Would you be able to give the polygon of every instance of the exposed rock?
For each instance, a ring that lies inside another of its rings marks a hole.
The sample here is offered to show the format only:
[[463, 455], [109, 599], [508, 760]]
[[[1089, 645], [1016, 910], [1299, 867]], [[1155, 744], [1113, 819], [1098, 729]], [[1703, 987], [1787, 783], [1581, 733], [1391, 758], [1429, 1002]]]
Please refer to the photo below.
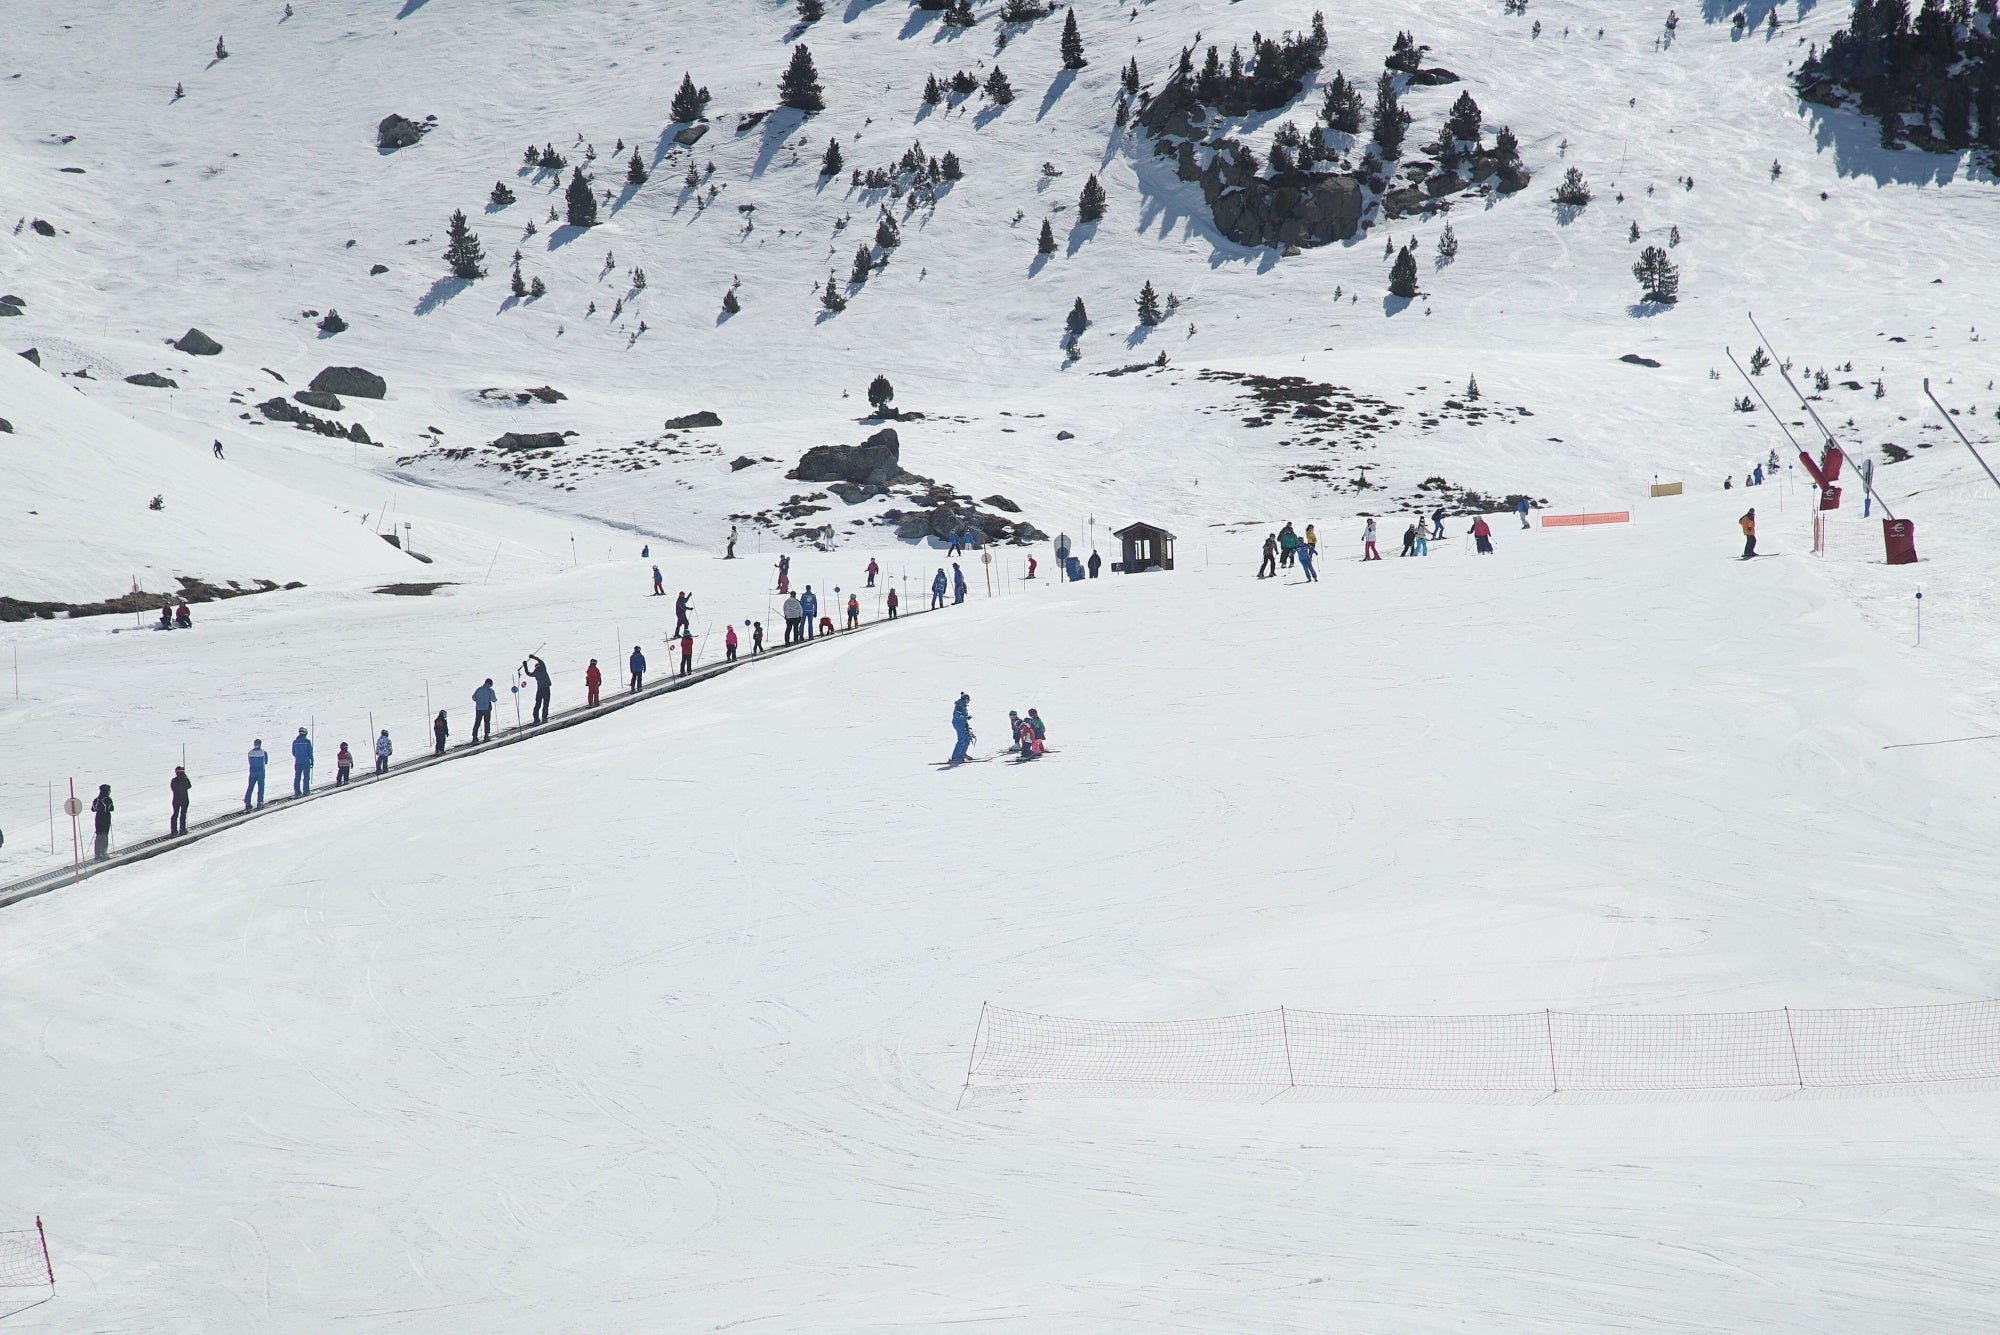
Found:
[[1460, 76], [1446, 68], [1441, 67], [1421, 68], [1409, 74], [1407, 82], [1409, 86], [1436, 86], [1459, 82]]
[[370, 267], [370, 276], [377, 276], [389, 272], [389, 267], [383, 264], [377, 263]]
[[377, 137], [378, 149], [386, 152], [414, 145], [427, 133], [436, 127], [435, 116], [421, 123], [413, 121], [393, 112], [378, 124]]
[[1074, 439], [1074, 433], [1064, 430], [1059, 430], [1056, 435], [1057, 441], [1065, 441]]
[[336, 395], [380, 400], [386, 397], [386, 383], [382, 377], [359, 367], [327, 366], [313, 378], [309, 387], [313, 390]]
[[1424, 183], [1424, 189], [1431, 197], [1435, 198], [1462, 191], [1467, 187], [1468, 183], [1465, 179], [1453, 173], [1446, 172], [1429, 177]]
[[714, 412], [705, 410], [669, 419], [664, 424], [664, 429], [670, 431], [691, 429], [720, 427], [723, 423], [721, 418]]
[[515, 403], [523, 406], [536, 401], [546, 404], [552, 404], [566, 400], [568, 396], [546, 385], [522, 390], [505, 390], [497, 388], [486, 388], [477, 392], [480, 399], [492, 401], [511, 400]]
[[1046, 541], [1050, 538], [1048, 534], [1031, 524], [1023, 522], [1017, 525], [1011, 539], [1017, 544], [1025, 545], [1030, 543]]
[[871, 498], [888, 494], [886, 487], [872, 484], [838, 481], [829, 484], [827, 490], [848, 504], [856, 504]]
[[1020, 513], [1020, 507], [1009, 499], [1002, 495], [996, 494], [983, 499], [982, 503], [1007, 513], [1014, 514]]
[[336, 395], [320, 390], [309, 389], [294, 392], [293, 397], [297, 402], [326, 411], [343, 411], [343, 403]]
[[177, 350], [190, 355], [203, 356], [212, 356], [220, 354], [224, 350], [223, 346], [197, 328], [191, 328], [171, 345]]
[[14, 430], [12, 424], [6, 419], [0, 417], [0, 433], [12, 434]]
[[23, 298], [11, 293], [0, 295], [0, 307], [9, 306], [19, 308], [26, 304]]
[[349, 428], [339, 423], [306, 411], [285, 398], [274, 397], [256, 405], [266, 419], [289, 423], [300, 429], [331, 437], [345, 439], [351, 438]]
[[29, 361], [33, 364], [39, 367], [41, 364], [41, 359], [37, 348], [32, 347], [18, 354], [23, 358]]
[[51, 223], [37, 217], [30, 224], [31, 230], [42, 236], [51, 238], [56, 235], [56, 229]]
[[1651, 368], [1657, 368], [1662, 365], [1659, 361], [1633, 353], [1629, 353], [1618, 358], [1621, 362], [1629, 364]]
[[1412, 187], [1405, 187], [1388, 192], [1384, 197], [1382, 206], [1385, 217], [1400, 218], [1421, 212], [1429, 199], [1422, 190]]
[[507, 432], [491, 442], [494, 447], [504, 452], [559, 448], [566, 443], [566, 435], [572, 435], [576, 433], [549, 432], [525, 433]]
[[125, 377], [125, 382], [138, 386], [156, 388], [177, 389], [178, 385], [175, 380], [153, 372], [144, 372]]
[[693, 146], [708, 132], [709, 126], [707, 122], [703, 121], [685, 127], [676, 133], [674, 137], [674, 143], [681, 146]]
[[374, 444], [372, 440], [361, 423], [355, 422], [349, 428], [347, 434], [349, 439], [356, 443]]
[[883, 428], [856, 446], [824, 446], [811, 448], [803, 455], [796, 469], [786, 475], [790, 479], [811, 482], [841, 481], [885, 485], [900, 472], [900, 441], [894, 428]]
[[22, 315], [22, 310], [19, 305], [0, 301], [0, 318], [9, 317], [16, 317]]

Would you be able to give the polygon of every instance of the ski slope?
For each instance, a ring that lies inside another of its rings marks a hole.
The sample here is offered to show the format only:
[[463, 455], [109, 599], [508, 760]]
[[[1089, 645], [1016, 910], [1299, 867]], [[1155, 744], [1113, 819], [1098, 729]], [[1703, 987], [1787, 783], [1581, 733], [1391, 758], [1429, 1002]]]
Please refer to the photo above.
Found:
[[[1497, 531], [1498, 554], [1358, 563], [1353, 535], [1329, 532], [1321, 585], [1253, 580], [1246, 560], [999, 597], [786, 660], [518, 748], [277, 817], [7, 911], [0, 1027], [17, 1096], [0, 1197], [48, 1219], [60, 1293], [22, 1328], [711, 1329], [927, 1329], [973, 1319], [1001, 1329], [1563, 1329], [1982, 1330], [2000, 1310], [1990, 1271], [1992, 1090], [1947, 1087], [1841, 1100], [1256, 1105], [1116, 1101], [955, 1106], [979, 1003], [1106, 1017], [1177, 1018], [1288, 1004], [1358, 1011], [1701, 1010], [1953, 1000], [1993, 994], [1991, 885], [2000, 759], [1989, 747], [1880, 748], [1992, 729], [1977, 700], [1859, 613], [1833, 562], [1733, 559], [1730, 497], [1660, 501], [1625, 529]], [[937, 773], [959, 688], [990, 753], [1008, 708], [1040, 707], [1059, 755]]]

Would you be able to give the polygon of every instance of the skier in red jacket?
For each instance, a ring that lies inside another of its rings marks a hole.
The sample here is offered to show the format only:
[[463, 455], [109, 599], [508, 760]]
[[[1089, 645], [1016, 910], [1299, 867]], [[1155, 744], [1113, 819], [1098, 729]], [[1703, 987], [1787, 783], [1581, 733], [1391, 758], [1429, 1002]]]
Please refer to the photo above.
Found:
[[588, 705], [593, 707], [599, 704], [599, 696], [602, 680], [602, 674], [594, 657], [589, 663], [586, 673], [586, 684], [588, 696]]

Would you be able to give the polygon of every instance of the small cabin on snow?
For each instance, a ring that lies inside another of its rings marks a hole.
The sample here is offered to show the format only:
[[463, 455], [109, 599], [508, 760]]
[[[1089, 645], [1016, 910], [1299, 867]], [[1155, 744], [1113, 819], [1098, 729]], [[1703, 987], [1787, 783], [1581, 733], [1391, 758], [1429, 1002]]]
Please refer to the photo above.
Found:
[[1125, 573], [1137, 573], [1153, 569], [1170, 570], [1174, 569], [1174, 551], [1175, 535], [1154, 525], [1138, 522], [1113, 532], [1121, 540], [1123, 548], [1122, 560], [1118, 568]]

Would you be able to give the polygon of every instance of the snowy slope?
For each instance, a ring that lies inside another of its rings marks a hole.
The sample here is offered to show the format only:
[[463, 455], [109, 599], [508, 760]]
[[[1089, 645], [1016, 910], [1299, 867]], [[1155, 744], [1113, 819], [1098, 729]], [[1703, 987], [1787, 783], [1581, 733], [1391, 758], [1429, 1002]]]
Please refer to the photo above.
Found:
[[15, 356], [0, 357], [0, 402], [14, 431], [0, 435], [0, 467], [5, 469], [5, 538], [0, 540], [0, 594], [29, 600], [93, 603], [139, 588], [153, 594], [178, 593], [183, 575], [218, 585], [337, 581], [406, 577], [422, 567], [334, 508], [213, 456], [200, 427], [182, 423], [176, 434], [148, 428], [87, 397], [78, 386]]
[[[1743, 565], [1707, 536], [1736, 512], [1724, 497], [1688, 497], [1626, 530], [1498, 532], [1499, 554], [1360, 565], [1343, 533], [1320, 586], [1253, 581], [1242, 564], [999, 597], [745, 673], [540, 742], [299, 811], [9, 910], [0, 943], [14, 1153], [0, 1159], [0, 1202], [47, 1218], [61, 1286], [22, 1329], [709, 1330], [920, 1330], [973, 1320], [1000, 1330], [1566, 1330], [1983, 1331], [2000, 1315], [1990, 1269], [1995, 1103], [1980, 1087], [1834, 1101], [1255, 1106], [1164, 1101], [954, 1106], [980, 1002], [1111, 1018], [1210, 1016], [1281, 1004], [1367, 1011], [1692, 1010], [1953, 1000], [1993, 994], [1996, 754], [1988, 747], [1879, 748], [1993, 729], [1907, 646], [1866, 628], [1824, 566], [1797, 555]], [[965, 688], [987, 752], [1009, 708], [1040, 707], [1060, 752], [1033, 768], [990, 763], [939, 775], [948, 700]]]

